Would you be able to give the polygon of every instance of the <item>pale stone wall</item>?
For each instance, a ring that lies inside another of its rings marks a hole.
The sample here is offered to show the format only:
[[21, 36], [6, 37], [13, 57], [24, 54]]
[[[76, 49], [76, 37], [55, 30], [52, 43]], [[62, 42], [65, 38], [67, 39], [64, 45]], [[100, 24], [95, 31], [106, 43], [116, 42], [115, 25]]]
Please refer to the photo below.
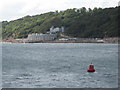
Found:
[[29, 34], [27, 39], [30, 41], [46, 41], [53, 40], [57, 38], [57, 34], [39, 34], [35, 33], [37, 34], [32, 33], [34, 34]]

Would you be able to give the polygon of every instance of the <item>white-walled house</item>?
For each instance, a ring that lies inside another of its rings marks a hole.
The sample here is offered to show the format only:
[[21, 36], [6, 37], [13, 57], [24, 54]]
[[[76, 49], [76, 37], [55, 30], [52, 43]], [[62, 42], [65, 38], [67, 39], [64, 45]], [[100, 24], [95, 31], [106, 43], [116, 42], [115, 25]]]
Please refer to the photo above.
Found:
[[61, 28], [57, 27], [55, 29], [53, 25], [50, 29], [50, 32], [53, 33], [60, 32], [64, 32], [64, 27], [62, 26]]

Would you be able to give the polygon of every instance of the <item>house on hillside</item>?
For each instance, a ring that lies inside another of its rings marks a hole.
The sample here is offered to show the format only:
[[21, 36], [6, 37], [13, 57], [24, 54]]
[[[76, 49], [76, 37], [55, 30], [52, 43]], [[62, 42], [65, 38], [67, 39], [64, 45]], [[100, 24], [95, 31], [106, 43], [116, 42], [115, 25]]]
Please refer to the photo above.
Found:
[[63, 34], [64, 30], [64, 27], [63, 26], [59, 27], [61, 28], [57, 27], [55, 29], [53, 25], [50, 29], [50, 33], [62, 32]]

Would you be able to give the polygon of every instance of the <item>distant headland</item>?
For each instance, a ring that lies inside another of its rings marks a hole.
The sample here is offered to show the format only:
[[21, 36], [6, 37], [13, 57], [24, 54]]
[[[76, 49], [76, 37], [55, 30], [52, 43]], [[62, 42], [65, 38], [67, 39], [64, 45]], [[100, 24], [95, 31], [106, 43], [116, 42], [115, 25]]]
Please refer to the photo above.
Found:
[[36, 42], [47, 43], [87, 43], [85, 42], [94, 43], [104, 43], [109, 42], [114, 43], [118, 42], [118, 38], [117, 37], [119, 36], [118, 29], [118, 16], [120, 12], [118, 12], [118, 10], [120, 7], [118, 6], [119, 7], [103, 8], [86, 9], [85, 7], [81, 8], [77, 8], [69, 9], [62, 11], [60, 11], [50, 12], [38, 15], [30, 16], [29, 15], [16, 20], [10, 21], [2, 21], [2, 34], [3, 42], [19, 42], [32, 43]]

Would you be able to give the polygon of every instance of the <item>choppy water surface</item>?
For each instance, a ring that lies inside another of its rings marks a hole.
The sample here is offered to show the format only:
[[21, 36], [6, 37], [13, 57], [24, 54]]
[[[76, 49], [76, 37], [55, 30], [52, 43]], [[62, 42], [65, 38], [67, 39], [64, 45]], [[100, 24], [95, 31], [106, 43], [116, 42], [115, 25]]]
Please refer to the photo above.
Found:
[[[90, 88], [88, 87], [95, 88], [114, 88], [118, 87], [118, 45], [116, 44], [102, 44], [76, 43], [43, 43], [25, 44], [21, 43], [15, 44], [4, 43], [3, 46], [3, 53], [2, 57], [3, 61], [2, 60], [3, 66], [2, 64], [3, 74], [3, 78], [2, 82], [3, 84], [3, 88], [32, 88]], [[86, 71], [88, 66], [91, 62], [93, 62], [95, 66], [96, 72], [92, 73], [89, 73]]]
[[0, 90], [2, 87], [2, 43], [0, 41]]

